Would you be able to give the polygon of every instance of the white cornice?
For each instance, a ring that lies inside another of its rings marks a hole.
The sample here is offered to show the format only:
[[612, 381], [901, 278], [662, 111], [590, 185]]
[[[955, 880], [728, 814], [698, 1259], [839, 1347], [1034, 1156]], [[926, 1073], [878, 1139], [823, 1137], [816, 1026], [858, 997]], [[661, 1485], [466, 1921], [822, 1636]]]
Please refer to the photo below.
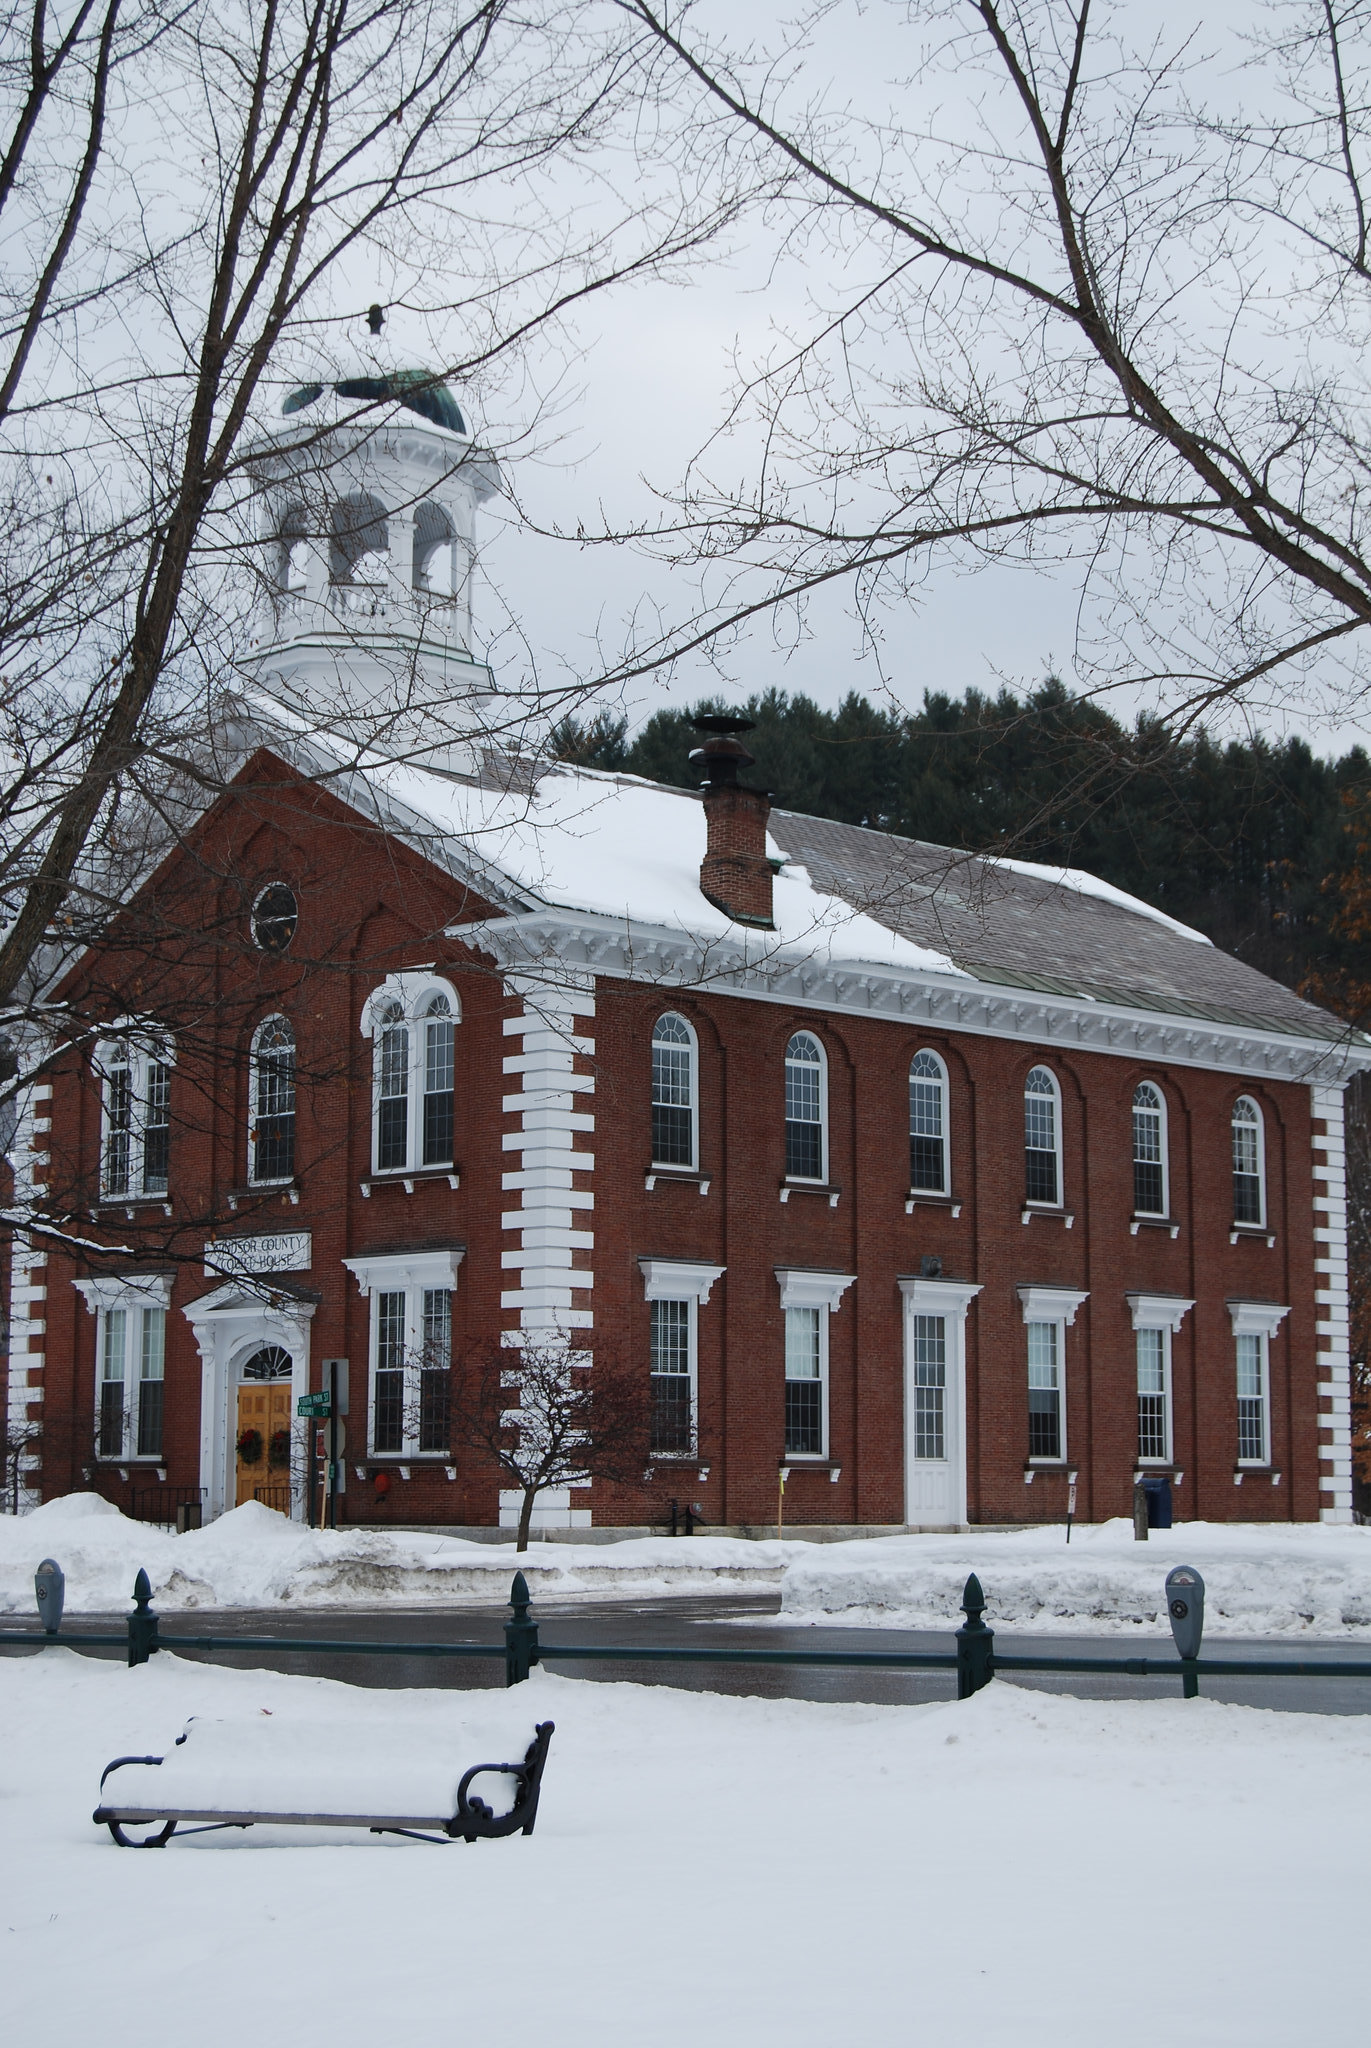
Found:
[[444, 1249], [390, 1254], [359, 1255], [342, 1259], [342, 1263], [353, 1273], [362, 1294], [423, 1287], [456, 1290], [458, 1271], [465, 1254], [465, 1246], [452, 1246]]
[[855, 1282], [856, 1276], [835, 1272], [810, 1269], [777, 1267], [773, 1269], [780, 1291], [782, 1309], [797, 1308], [825, 1308], [832, 1314], [839, 1308], [845, 1291]]
[[1215, 1069], [1250, 1077], [1335, 1087], [1371, 1063], [1371, 1043], [1310, 1039], [1265, 1029], [979, 982], [962, 973], [822, 960], [756, 932], [712, 941], [682, 929], [639, 925], [594, 913], [548, 908], [449, 928], [446, 935], [490, 953], [500, 966], [548, 980], [589, 973], [669, 988], [686, 987], [745, 998], [1074, 1050], [1084, 1050], [1165, 1065]]
[[917, 1314], [942, 1315], [964, 1320], [971, 1302], [982, 1290], [982, 1284], [961, 1282], [944, 1278], [900, 1277], [897, 1284], [909, 1310]]
[[1289, 1306], [1260, 1301], [1230, 1299], [1227, 1303], [1235, 1336], [1250, 1335], [1262, 1335], [1272, 1339], [1277, 1333], [1281, 1323], [1289, 1313]]
[[713, 1286], [726, 1270], [724, 1266], [686, 1260], [675, 1260], [645, 1256], [639, 1258], [638, 1263], [643, 1278], [645, 1298], [648, 1302], [675, 1299], [695, 1299], [702, 1307], [708, 1303]]
[[1089, 1297], [1088, 1292], [1051, 1285], [1030, 1284], [1019, 1286], [1017, 1290], [1021, 1303], [1024, 1324], [1041, 1321], [1061, 1321], [1068, 1325], [1073, 1325], [1079, 1308]]
[[1130, 1309], [1134, 1331], [1165, 1328], [1178, 1335], [1184, 1316], [1195, 1306], [1192, 1299], [1159, 1294], [1129, 1293], [1125, 1297]]

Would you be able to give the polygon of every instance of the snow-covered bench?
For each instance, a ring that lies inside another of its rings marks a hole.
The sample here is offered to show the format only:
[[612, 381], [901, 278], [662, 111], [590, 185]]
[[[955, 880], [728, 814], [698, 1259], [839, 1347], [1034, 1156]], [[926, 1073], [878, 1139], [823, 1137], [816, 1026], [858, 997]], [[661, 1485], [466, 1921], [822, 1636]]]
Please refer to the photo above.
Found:
[[120, 1847], [161, 1847], [187, 1822], [187, 1833], [258, 1825], [362, 1828], [440, 1842], [532, 1834], [553, 1722], [537, 1723], [520, 1762], [463, 1762], [466, 1757], [516, 1752], [530, 1730], [528, 1718], [478, 1709], [464, 1714], [454, 1731], [400, 1729], [390, 1724], [296, 1721], [266, 1710], [251, 1718], [216, 1720], [193, 1717], [166, 1756], [119, 1757], [105, 1768], [93, 1821], [106, 1826]]

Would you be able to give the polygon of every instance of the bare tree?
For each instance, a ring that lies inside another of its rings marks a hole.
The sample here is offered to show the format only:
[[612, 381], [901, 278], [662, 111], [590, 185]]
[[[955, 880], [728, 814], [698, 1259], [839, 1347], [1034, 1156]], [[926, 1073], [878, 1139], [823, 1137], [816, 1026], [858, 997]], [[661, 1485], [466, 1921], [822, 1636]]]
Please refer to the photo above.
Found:
[[[0, 452], [0, 1032], [11, 1048], [0, 1094], [51, 1061], [88, 1053], [103, 1027], [101, 990], [90, 985], [75, 1008], [51, 1000], [57, 974], [93, 937], [149, 964], [106, 992], [120, 1014], [133, 980], [150, 1015], [169, 959], [197, 937], [162, 910], [136, 929], [125, 910], [129, 894], [187, 835], [261, 742], [242, 700], [254, 622], [289, 596], [264, 571], [259, 505], [271, 479], [292, 466], [308, 534], [352, 559], [366, 536], [339, 527], [335, 451], [394, 410], [397, 391], [433, 404], [447, 379], [492, 397], [545, 341], [552, 377], [577, 306], [702, 244], [728, 211], [641, 186], [616, 197], [606, 159], [635, 110], [634, 26], [575, 0], [471, 0], [456, 9], [430, 0], [148, 0], [30, 0], [0, 18]], [[372, 710], [348, 720], [317, 704], [293, 725], [295, 768], [339, 788], [359, 763], [412, 751], [414, 728], [508, 740], [538, 711], [538, 692], [438, 698], [402, 665]], [[368, 294], [384, 298], [432, 377], [404, 376], [361, 326]], [[282, 418], [301, 370], [352, 395]], [[454, 465], [491, 464], [469, 443]], [[182, 990], [179, 1027], [195, 1028]]]
[[451, 1418], [454, 1445], [487, 1457], [521, 1499], [516, 1549], [527, 1550], [534, 1506], [540, 1493], [597, 1479], [625, 1485], [641, 1482], [649, 1457], [649, 1394], [647, 1373], [603, 1351], [593, 1356], [570, 1339], [555, 1335], [473, 1355], [459, 1364], [452, 1379]]
[[[724, 427], [640, 543], [702, 571], [703, 607], [639, 633], [618, 670], [622, 680], [771, 618], [778, 634], [803, 631], [806, 601], [835, 585], [849, 588], [870, 648], [881, 651], [883, 608], [916, 605], [929, 575], [1002, 559], [1079, 582], [1078, 672], [1097, 687], [1146, 683], [1179, 724], [1227, 701], [1361, 707], [1371, 612], [1371, 540], [1367, 528], [1368, 168], [1371, 164], [1371, 11], [1362, 0], [1317, 0], [1255, 9], [1244, 33], [1091, 0], [914, 0], [886, 15], [826, 0], [793, 25], [730, 31], [660, 0], [621, 0], [662, 54], [657, 90], [675, 102], [693, 160], [756, 183], [759, 245], [814, 309], [809, 325], [777, 325], [773, 349], [742, 375]], [[875, 48], [890, 51], [887, 94], [868, 71], [854, 105], [842, 58]]]

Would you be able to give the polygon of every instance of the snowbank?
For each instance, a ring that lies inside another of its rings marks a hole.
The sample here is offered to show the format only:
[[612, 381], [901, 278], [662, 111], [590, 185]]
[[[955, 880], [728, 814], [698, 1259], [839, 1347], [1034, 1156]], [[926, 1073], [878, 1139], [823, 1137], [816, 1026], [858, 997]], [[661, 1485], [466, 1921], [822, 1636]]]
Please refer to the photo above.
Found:
[[72, 1613], [126, 1612], [136, 1571], [146, 1568], [158, 1609], [167, 1613], [197, 1608], [255, 1608], [289, 1601], [301, 1606], [372, 1605], [382, 1599], [411, 1604], [469, 1601], [504, 1602], [514, 1570], [522, 1568], [535, 1595], [629, 1592], [635, 1596], [777, 1586], [786, 1558], [805, 1546], [724, 1539], [646, 1539], [608, 1545], [537, 1544], [521, 1558], [510, 1544], [489, 1544], [446, 1537], [380, 1530], [312, 1531], [253, 1501], [237, 1508], [202, 1530], [179, 1536], [130, 1520], [96, 1494], [77, 1494], [55, 1500], [23, 1517], [0, 1517], [0, 1613], [34, 1612], [33, 1573], [44, 1557], [52, 1555], [66, 1573], [66, 1606]]
[[1128, 1634], [1140, 1627], [1168, 1629], [1162, 1586], [1168, 1569], [1182, 1561], [1198, 1567], [1206, 1583], [1205, 1635], [1309, 1634], [1332, 1637], [1371, 1628], [1371, 1528], [1304, 1524], [1279, 1526], [1185, 1523], [1136, 1543], [1131, 1519], [1075, 1528], [1068, 1547], [1061, 1528], [883, 1539], [811, 1548], [787, 1564], [782, 1583], [782, 1620], [943, 1629], [957, 1612], [968, 1571], [977, 1572], [987, 1600], [987, 1620], [997, 1627], [1058, 1633]]
[[[351, 1739], [377, 1721], [377, 1694], [332, 1682], [195, 1665], [166, 1655], [135, 1671], [56, 1650], [0, 1660], [0, 1913], [7, 2039], [131, 2048], [170, 2026], [206, 2048], [233, 2048], [267, 2024], [302, 2048], [338, 2048], [454, 2033], [465, 2042], [554, 2039], [564, 2048], [635, 2048], [657, 2039], [727, 2048], [828, 2048], [846, 2042], [945, 2044], [968, 2039], [997, 2048], [1287, 2048], [1352, 2038], [1358, 1994], [1354, 1975], [1320, 1961], [1362, 1953], [1371, 1804], [1371, 1720], [1252, 1711], [1207, 1701], [1088, 1702], [996, 1685], [967, 1703], [887, 1708], [741, 1699], [537, 1675], [520, 1692], [529, 1715], [556, 1721], [535, 1836], [452, 1848], [281, 1830], [199, 1835], [149, 1855], [120, 1851], [90, 1822], [101, 1767], [117, 1754], [163, 1752], [191, 1715], [270, 1716]], [[459, 1728], [469, 1695], [413, 1690], [385, 1694], [386, 1748], [398, 1755]]]

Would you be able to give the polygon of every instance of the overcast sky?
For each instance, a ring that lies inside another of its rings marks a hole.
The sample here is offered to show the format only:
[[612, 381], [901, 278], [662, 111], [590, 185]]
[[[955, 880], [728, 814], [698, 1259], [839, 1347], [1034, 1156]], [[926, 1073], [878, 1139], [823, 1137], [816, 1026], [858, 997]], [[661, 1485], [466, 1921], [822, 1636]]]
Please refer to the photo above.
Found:
[[[756, 361], [784, 330], [809, 326], [808, 296], [830, 304], [833, 280], [820, 274], [827, 252], [816, 246], [813, 275], [794, 264], [775, 272], [760, 228], [737, 233], [728, 251], [702, 258], [694, 278], [642, 286], [598, 301], [576, 331], [576, 354], [557, 388], [560, 439], [510, 466], [516, 492], [534, 522], [574, 530], [578, 521], [621, 528], [654, 515], [653, 485], [670, 489], [727, 411], [732, 360]], [[1047, 569], [939, 567], [917, 601], [886, 617], [880, 648], [865, 646], [844, 598], [812, 603], [798, 640], [783, 644], [771, 628], [758, 629], [725, 660], [723, 688], [739, 697], [769, 686], [806, 691], [830, 706], [851, 689], [917, 707], [926, 690], [1029, 689], [1053, 671], [1078, 686], [1079, 576]], [[590, 548], [540, 539], [510, 522], [509, 507], [488, 509], [479, 617], [500, 666], [516, 666], [520, 654], [502, 624], [507, 612], [541, 663], [592, 676], [619, 651], [634, 607], [660, 600], [682, 613], [689, 607], [683, 578], [632, 548]], [[899, 81], [918, 54], [896, 4], [843, 6], [796, 86], [799, 99], [822, 89], [831, 103], [898, 120], [917, 93]], [[1128, 28], [1174, 38], [1194, 29], [1208, 102], [1231, 105], [1252, 88], [1240, 39], [1255, 17], [1246, 0], [1208, 0], [1201, 14], [1172, 0], [1126, 0], [1116, 11]], [[1319, 752], [1338, 752], [1365, 736], [1359, 724], [1296, 706], [1258, 709], [1253, 719], [1270, 733], [1303, 732]], [[722, 685], [706, 659], [694, 658], [671, 681], [639, 684], [621, 706], [636, 724], [663, 701], [687, 702]], [[768, 49], [787, 10], [767, 0], [733, 0], [713, 13], [733, 34]], [[525, 424], [516, 406], [503, 419], [481, 420], [498, 446]], [[1130, 718], [1147, 698], [1118, 692], [1108, 701]], [[1245, 719], [1235, 714], [1226, 729], [1243, 730]]]

